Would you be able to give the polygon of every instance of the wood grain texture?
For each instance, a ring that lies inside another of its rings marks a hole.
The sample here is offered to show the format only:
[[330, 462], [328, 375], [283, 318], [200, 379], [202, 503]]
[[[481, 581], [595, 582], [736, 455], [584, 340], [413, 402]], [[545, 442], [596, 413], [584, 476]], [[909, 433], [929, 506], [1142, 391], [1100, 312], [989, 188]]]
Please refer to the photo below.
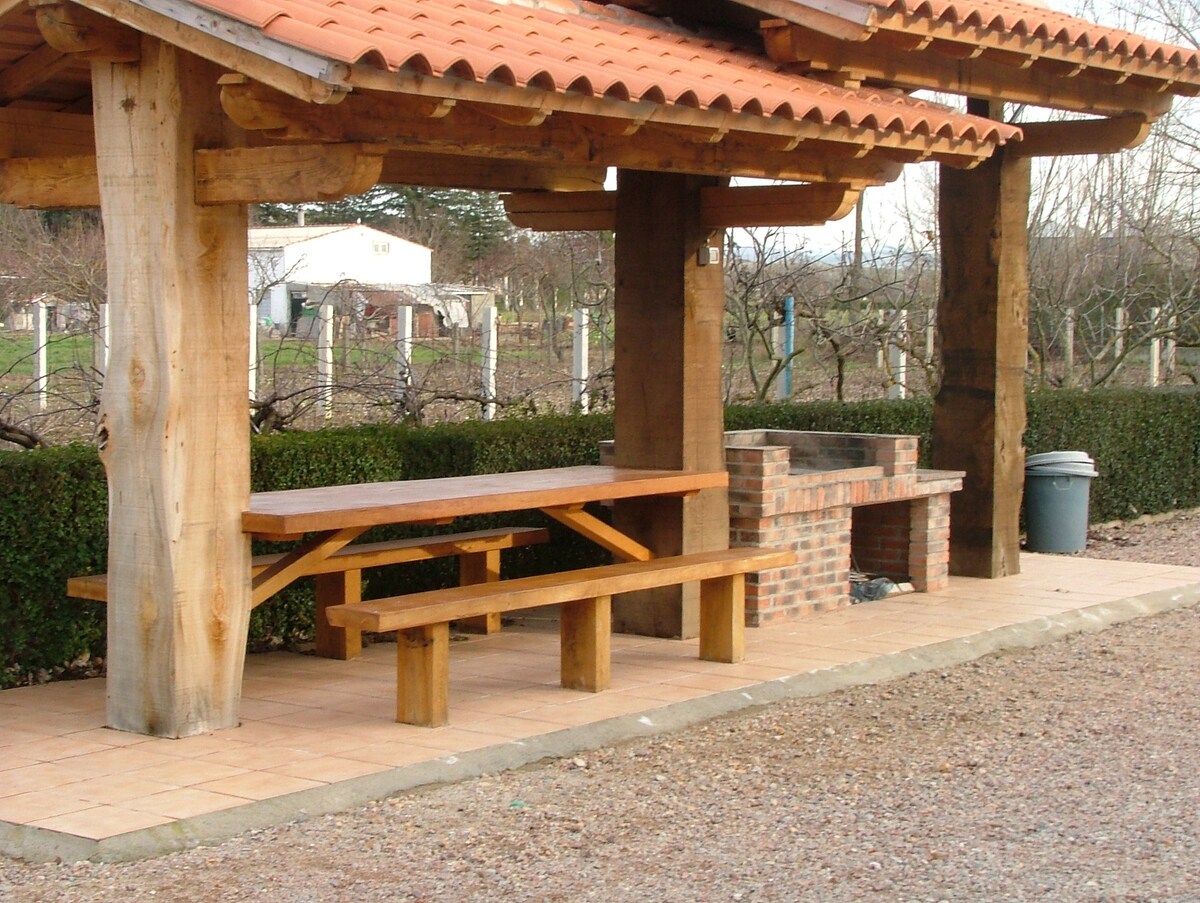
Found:
[[[724, 285], [721, 265], [700, 266], [698, 254], [706, 246], [723, 247], [723, 235], [700, 224], [702, 190], [725, 184], [719, 180], [671, 174], [621, 171], [618, 175], [615, 316], [620, 325], [614, 348], [615, 384], [620, 399], [615, 416], [615, 463], [624, 467], [676, 468], [699, 471], [724, 470], [723, 413], [719, 363], [724, 339]], [[726, 489], [716, 487], [686, 499], [631, 499], [614, 504], [613, 525], [662, 557], [723, 547], [729, 543]], [[697, 589], [669, 587], [639, 598], [614, 600], [614, 625], [618, 631], [670, 637], [693, 637], [699, 630]]]
[[227, 139], [215, 89], [218, 72], [207, 64], [147, 37], [138, 64], [93, 64], [97, 158], [108, 264], [111, 352], [101, 411], [102, 456], [109, 483], [108, 724], [114, 728], [167, 737], [182, 737], [236, 725], [250, 601], [250, 548], [240, 520], [249, 498], [249, 442], [246, 424], [248, 321], [246, 315], [246, 210], [241, 207], [198, 208], [193, 201], [195, 147], [223, 143]]
[[[943, 376], [933, 409], [933, 463], [936, 468], [966, 471], [963, 488], [951, 498], [951, 574], [990, 578], [1019, 573], [1019, 518], [1023, 488], [1025, 408], [1024, 376], [1028, 333], [1028, 248], [1027, 223], [1030, 182], [1030, 159], [1013, 159], [1002, 150], [996, 158], [969, 172], [941, 169], [939, 209], [943, 267], [937, 319], [942, 345]], [[990, 112], [982, 104], [976, 112]]]

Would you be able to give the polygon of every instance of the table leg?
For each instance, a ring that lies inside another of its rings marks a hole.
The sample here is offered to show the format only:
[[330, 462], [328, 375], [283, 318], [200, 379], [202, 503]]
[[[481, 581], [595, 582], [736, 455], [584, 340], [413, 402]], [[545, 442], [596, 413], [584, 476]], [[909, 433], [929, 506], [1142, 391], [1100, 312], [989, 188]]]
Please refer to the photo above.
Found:
[[700, 629], [699, 656], [702, 660], [730, 663], [743, 661], [745, 652], [745, 579], [743, 574], [736, 574], [732, 576], [700, 581]]
[[[460, 585], [465, 586], [500, 580], [500, 550], [496, 549], [483, 552], [462, 553], [459, 557], [459, 569]], [[457, 622], [458, 629], [466, 633], [489, 634], [498, 632], [501, 628], [501, 616], [499, 612], [492, 612], [480, 616], [461, 619]]]
[[325, 615], [325, 610], [328, 606], [361, 602], [362, 586], [361, 570], [355, 569], [347, 571], [316, 575], [315, 647], [318, 656], [335, 659], [346, 660], [357, 657], [362, 651], [361, 631], [354, 628], [344, 628], [330, 625]]

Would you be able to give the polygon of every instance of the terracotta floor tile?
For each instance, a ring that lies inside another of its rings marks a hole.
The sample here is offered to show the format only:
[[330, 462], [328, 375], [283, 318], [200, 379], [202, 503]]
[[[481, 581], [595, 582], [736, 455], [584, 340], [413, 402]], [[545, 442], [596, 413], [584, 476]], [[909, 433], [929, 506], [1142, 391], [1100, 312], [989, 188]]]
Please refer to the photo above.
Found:
[[243, 749], [224, 751], [210, 754], [199, 761], [234, 767], [243, 771], [267, 770], [287, 763], [317, 758], [317, 754], [279, 747], [267, 747], [247, 746]]
[[245, 798], [186, 787], [166, 791], [149, 796], [136, 798], [124, 804], [128, 808], [137, 811], [166, 817], [173, 820], [189, 818], [248, 804]]
[[65, 793], [69, 793], [81, 799], [99, 804], [120, 805], [129, 800], [175, 789], [173, 785], [165, 784], [138, 776], [124, 775], [106, 775], [66, 785], [60, 789]]
[[268, 772], [256, 771], [195, 785], [196, 789], [242, 797], [254, 800], [266, 799], [320, 786], [321, 782]]
[[440, 757], [441, 753], [431, 748], [395, 743], [379, 743], [344, 752], [341, 757], [393, 767], [397, 767], [434, 760]]
[[319, 756], [286, 763], [267, 769], [274, 773], [328, 783], [332, 783], [379, 772], [386, 769], [383, 765], [348, 758], [331, 756]]
[[250, 769], [220, 763], [205, 759], [183, 759], [150, 766], [126, 773], [131, 777], [145, 779], [178, 788], [189, 787], [224, 778], [232, 777], [247, 773]]
[[77, 769], [56, 763], [39, 763], [39, 764], [0, 771], [0, 798], [22, 793], [56, 789], [79, 780], [81, 776]]
[[111, 749], [87, 755], [59, 760], [60, 764], [75, 771], [78, 777], [111, 774], [125, 774], [154, 765], [174, 764], [178, 759], [160, 754], [142, 751], [140, 746], [130, 746]]
[[0, 798], [0, 820], [20, 824], [26, 824], [43, 819], [75, 812], [95, 807], [95, 803], [84, 801], [73, 795], [59, 790], [40, 790]]
[[139, 748], [143, 750], [181, 759], [200, 758], [216, 752], [247, 746], [244, 742], [237, 739], [228, 731], [177, 739], [151, 738]]
[[81, 738], [76, 733], [57, 736], [33, 739], [8, 747], [5, 751], [5, 757], [9, 754], [45, 762], [55, 761], [75, 756], [97, 753], [115, 748], [110, 745]]
[[172, 819], [164, 816], [140, 812], [118, 807], [101, 805], [81, 811], [39, 820], [31, 824], [38, 827], [95, 840], [111, 837], [154, 826], [169, 823]]

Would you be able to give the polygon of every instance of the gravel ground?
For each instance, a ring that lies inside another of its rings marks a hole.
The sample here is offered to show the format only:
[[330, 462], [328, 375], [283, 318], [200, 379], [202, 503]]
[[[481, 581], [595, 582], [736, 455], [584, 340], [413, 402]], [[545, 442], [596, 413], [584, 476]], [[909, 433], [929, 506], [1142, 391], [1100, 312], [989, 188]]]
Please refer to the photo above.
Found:
[[[1193, 607], [1032, 650], [999, 654], [953, 669], [764, 708], [672, 734], [481, 779], [412, 793], [343, 814], [243, 835], [223, 844], [134, 864], [26, 864], [0, 859], [0, 901], [356, 901], [656, 901], [1200, 901], [1200, 610]], [[1087, 556], [1193, 564], [1200, 561], [1200, 511], [1096, 529]]]

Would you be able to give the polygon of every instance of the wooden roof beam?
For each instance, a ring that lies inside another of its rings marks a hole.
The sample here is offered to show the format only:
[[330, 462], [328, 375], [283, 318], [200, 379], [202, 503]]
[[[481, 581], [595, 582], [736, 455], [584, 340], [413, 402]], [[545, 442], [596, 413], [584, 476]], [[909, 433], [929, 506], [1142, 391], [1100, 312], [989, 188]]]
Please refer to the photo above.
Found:
[[0, 102], [6, 102], [23, 97], [32, 89], [50, 80], [60, 71], [70, 65], [72, 57], [49, 45], [44, 45], [14, 62], [0, 73]]
[[[801, 226], [816, 225], [841, 218], [853, 208], [861, 191], [845, 184], [801, 184], [739, 187], [709, 186], [701, 189], [700, 225], [710, 229], [764, 226]], [[502, 199], [510, 221], [516, 226], [537, 231], [613, 231], [616, 227], [616, 191], [587, 191], [570, 193], [526, 192], [507, 195]]]

